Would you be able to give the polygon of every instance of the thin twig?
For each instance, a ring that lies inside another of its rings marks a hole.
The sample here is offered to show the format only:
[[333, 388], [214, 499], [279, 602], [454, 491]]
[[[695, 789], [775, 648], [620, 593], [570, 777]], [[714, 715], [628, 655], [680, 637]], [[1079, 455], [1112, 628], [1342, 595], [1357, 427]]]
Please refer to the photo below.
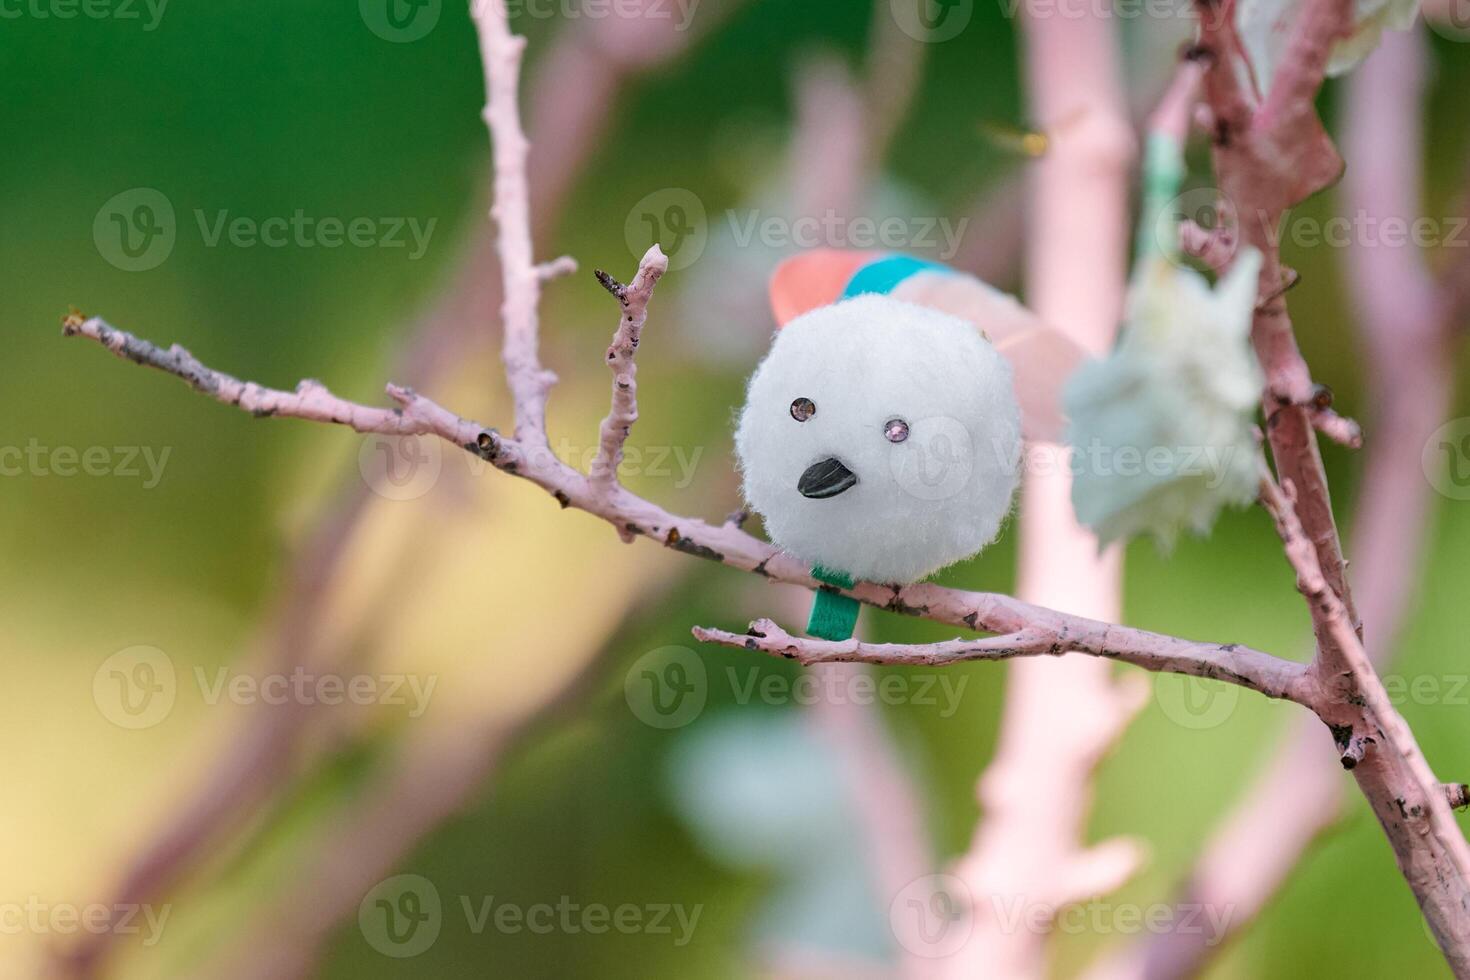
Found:
[[389, 384], [386, 392], [400, 406], [396, 408], [372, 408], [334, 396], [319, 380], [302, 380], [292, 392], [268, 388], [208, 368], [177, 343], [166, 350], [106, 323], [101, 318], [72, 315], [63, 320], [63, 335], [89, 337], [123, 359], [175, 375], [199, 391], [224, 404], [237, 407], [259, 418], [282, 417], [344, 425], [359, 432], [389, 435], [435, 435], [477, 454], [492, 452], [497, 438], [492, 430], [461, 418], [407, 388]]
[[[623, 460], [623, 448], [638, 417], [636, 375], [636, 354], [647, 315], [647, 307], [657, 283], [668, 267], [668, 260], [656, 242], [647, 250], [632, 281], [626, 287], [601, 270], [596, 270], [596, 276], [605, 289], [618, 300], [621, 310], [619, 323], [606, 354], [606, 362], [613, 375], [611, 409], [600, 427], [599, 447], [590, 467], [589, 479], [593, 492], [606, 494], [616, 482], [618, 468]], [[631, 533], [624, 532], [625, 540], [632, 541]]]
[[521, 127], [518, 104], [519, 72], [526, 40], [509, 32], [507, 5], [500, 2], [477, 2], [470, 5], [479, 38], [488, 98], [482, 116], [492, 135], [495, 181], [491, 215], [498, 225], [498, 246], [503, 284], [503, 358], [514, 401], [516, 438], [532, 447], [546, 446], [545, 417], [546, 400], [557, 377], [541, 366], [538, 350], [538, 309], [542, 276], [533, 258], [526, 165], [529, 146]]
[[535, 266], [538, 277], [543, 281], [549, 281], [564, 276], [574, 274], [578, 269], [578, 262], [570, 256], [561, 256], [556, 259]]
[[1055, 628], [1040, 623], [1003, 635], [980, 639], [959, 639], [923, 644], [873, 644], [857, 640], [831, 641], [792, 636], [769, 619], [757, 619], [744, 634], [696, 626], [692, 632], [700, 641], [763, 652], [807, 665], [840, 662], [857, 662], [874, 664], [940, 666], [971, 661], [993, 661], [1024, 657], [1059, 656], [1075, 653], [1131, 664], [1149, 670], [1223, 680], [1257, 691], [1269, 697], [1291, 700], [1310, 706], [1300, 682], [1305, 671], [1304, 665], [1242, 646], [1196, 643], [1146, 631], [1065, 617], [1065, 625]]

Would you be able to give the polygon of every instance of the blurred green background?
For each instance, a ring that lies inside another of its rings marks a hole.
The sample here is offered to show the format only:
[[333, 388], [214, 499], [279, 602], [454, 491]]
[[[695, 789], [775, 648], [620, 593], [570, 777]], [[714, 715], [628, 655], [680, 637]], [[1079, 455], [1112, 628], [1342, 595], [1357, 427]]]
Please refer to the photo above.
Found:
[[[0, 613], [7, 678], [0, 691], [8, 786], [0, 810], [0, 902], [104, 902], [129, 853], [200, 787], [249, 714], [204, 701], [189, 672], [252, 662], [312, 525], [363, 490], [363, 439], [342, 429], [252, 419], [59, 334], [59, 318], [72, 306], [162, 343], [179, 341], [215, 368], [278, 387], [316, 376], [342, 395], [376, 404], [412, 329], [450, 288], [484, 218], [488, 153], [476, 43], [466, 11], [451, 1], [425, 37], [399, 44], [375, 34], [353, 2], [173, 2], [160, 15], [61, 18], [34, 3], [1, 20], [0, 320], [8, 349], [0, 363], [0, 445], [145, 448], [168, 454], [161, 479], [27, 472], [0, 478]], [[509, 750], [491, 783], [394, 865], [432, 880], [447, 907], [439, 940], [413, 960], [382, 956], [349, 915], [332, 933], [319, 968], [326, 977], [560, 977], [745, 976], [751, 967], [752, 921], [781, 885], [781, 868], [737, 866], [711, 854], [671, 802], [672, 763], [705, 730], [738, 715], [775, 722], [801, 705], [740, 703], [725, 668], [790, 677], [791, 666], [703, 648], [710, 700], [689, 726], [659, 731], [629, 711], [623, 677], [647, 651], [691, 643], [691, 623], [738, 627], [754, 615], [800, 616], [799, 606], [734, 572], [668, 555], [645, 541], [624, 549], [603, 525], [490, 474], [399, 502], [367, 496], [393, 546], [369, 535], [350, 560], [389, 597], [367, 611], [346, 598], [326, 625], [358, 661], [438, 674], [439, 690], [495, 691], [511, 702], [533, 674], [575, 673], [599, 651], [589, 684]], [[590, 447], [608, 383], [599, 355], [616, 319], [590, 268], [628, 277], [637, 263], [624, 231], [635, 202], [666, 187], [691, 189], [714, 222], [755, 192], [762, 147], [779, 154], [791, 122], [791, 68], [815, 49], [859, 64], [872, 17], [863, 3], [734, 3], [683, 55], [620, 88], [608, 132], [580, 173], [539, 257], [574, 254], [584, 271], [546, 289], [543, 355], [564, 380], [553, 397], [552, 432]], [[185, 876], [156, 949], [122, 943], [117, 976], [205, 976], [242, 936], [269, 936], [335, 832], [373, 803], [370, 789], [415, 721], [393, 713], [328, 729], [279, 782], [280, 796]], [[1169, 717], [1180, 695], [1167, 678], [1099, 776], [1093, 833], [1144, 837], [1152, 861], [1112, 902], [1162, 901], [1226, 806], [1278, 744], [1295, 709], [1243, 695], [1218, 725], [1191, 728]], [[1347, 822], [1311, 854], [1257, 927], [1220, 960], [1211, 977], [1448, 975], [1372, 817], [1355, 795]], [[930, 47], [917, 100], [883, 166], [889, 178], [946, 215], [968, 214], [978, 193], [1024, 171], [1025, 161], [984, 135], [988, 127], [1024, 127], [1015, 27], [998, 4], [981, 3], [961, 35]], [[1166, 555], [1144, 542], [1128, 549], [1126, 618], [1135, 625], [1304, 656], [1308, 622], [1264, 514], [1242, 511]], [[664, 280], [645, 336], [636, 444], [700, 451], [692, 482], [664, 472], [629, 474], [633, 487], [674, 510], [716, 520], [739, 505], [729, 461], [730, 418], [761, 342], [742, 355], [704, 356], [697, 327], [696, 265]], [[928, 827], [941, 856], [962, 852], [975, 822], [974, 782], [991, 752], [1006, 673], [998, 665], [951, 668], [968, 681], [954, 714], [912, 702], [882, 709], [926, 796]], [[1452, 679], [1466, 677], [1462, 550], [1470, 544], [1470, 505], [1436, 496], [1432, 545], [1396, 674]], [[702, 905], [692, 942], [677, 947], [668, 935], [478, 933], [466, 926], [458, 897], [507, 901]], [[1307, 356], [1346, 414], [1368, 417], [1339, 251], [1288, 246], [1286, 260], [1303, 273], [1291, 305]], [[433, 219], [427, 248], [208, 246], [194, 215], [287, 216]], [[1466, 154], [1470, 46], [1434, 38], [1427, 214], [1452, 214]], [[93, 674], [111, 654], [138, 644], [165, 650], [181, 676], [177, 706], [161, 723], [137, 732], [111, 724], [93, 696]], [[94, 219], [113, 196], [138, 187], [161, 191], [177, 213], [177, 241], [165, 262], [141, 272], [118, 269], [94, 242]], [[1466, 696], [1401, 705], [1437, 772], [1452, 780], [1470, 775]], [[494, 425], [509, 419], [488, 321], [454, 376], [431, 394]], [[440, 594], [437, 563], [394, 564], [430, 536], [464, 568], [453, 602], [398, 606], [395, 589]], [[1009, 538], [942, 580], [971, 588], [1008, 589], [1015, 543]], [[529, 39], [528, 90], [558, 34], [587, 24], [564, 11], [515, 19]], [[0, 935], [5, 976], [28, 976], [37, 951], [73, 936]], [[1158, 25], [1124, 23], [1132, 75], [1157, 79]], [[881, 640], [941, 639], [951, 631], [885, 614], [869, 614], [866, 633]], [[1350, 514], [1358, 468], [1350, 452], [1325, 448], [1340, 514]], [[1071, 973], [1118, 935], [1062, 935], [1060, 968]], [[436, 720], [445, 745], [485, 738], [462, 703]], [[459, 519], [493, 526], [468, 554]], [[1321, 219], [1339, 207], [1330, 193], [1302, 209]]]

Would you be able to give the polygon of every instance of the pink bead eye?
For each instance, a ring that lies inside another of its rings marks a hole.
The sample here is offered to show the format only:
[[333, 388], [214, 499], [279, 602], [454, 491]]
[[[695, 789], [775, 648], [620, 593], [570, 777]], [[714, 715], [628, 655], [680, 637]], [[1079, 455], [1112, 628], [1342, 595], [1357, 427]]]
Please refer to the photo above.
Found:
[[816, 405], [810, 398], [800, 397], [791, 402], [790, 411], [792, 418], [799, 422], [805, 422], [816, 414]]
[[909, 426], [904, 420], [895, 418], [885, 423], [884, 430], [884, 437], [892, 443], [902, 443], [909, 437]]

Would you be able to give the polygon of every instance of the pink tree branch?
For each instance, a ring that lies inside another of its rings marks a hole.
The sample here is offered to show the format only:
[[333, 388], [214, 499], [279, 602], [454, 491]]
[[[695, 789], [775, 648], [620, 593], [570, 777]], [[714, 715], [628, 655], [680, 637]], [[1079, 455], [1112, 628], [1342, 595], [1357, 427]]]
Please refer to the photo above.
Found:
[[[1150, 660], [1143, 649], [1118, 650], [1112, 630], [1084, 638], [1079, 619], [1056, 631], [1032, 619], [985, 644], [981, 655], [1022, 657], [1010, 665], [997, 751], [976, 786], [981, 816], [969, 848], [952, 869], [974, 895], [1025, 901], [1028, 912], [1054, 913], [1072, 902], [1116, 888], [1137, 867], [1139, 848], [1123, 839], [1092, 845], [1086, 839], [1093, 770], [1144, 701], [1136, 677], [1119, 684], [1105, 660], [1033, 655], [1089, 648]], [[1025, 278], [1027, 301], [1040, 318], [1064, 331], [1092, 353], [1109, 348], [1122, 311], [1129, 239], [1128, 185], [1135, 149], [1111, 19], [1094, 15], [1066, 17], [1022, 3], [1018, 21], [1024, 43], [1029, 114], [1048, 136], [1047, 150], [1029, 175]], [[1060, 462], [1026, 474], [1020, 499], [1018, 596], [1099, 621], [1116, 621], [1121, 607], [1121, 550], [1100, 551], [1096, 537], [1077, 524], [1071, 503], [1069, 468]], [[1000, 921], [989, 901], [975, 903], [973, 936], [941, 969], [945, 976], [1041, 977], [1047, 972], [1048, 930], [1015, 929]], [[963, 642], [929, 652], [937, 656], [970, 656]], [[1064, 808], [1052, 804], [1060, 797], [1073, 802]], [[1061, 452], [1055, 447], [1037, 447], [1032, 452]]]
[[515, 430], [517, 438], [535, 447], [546, 447], [545, 404], [556, 376], [541, 367], [538, 351], [538, 309], [542, 278], [533, 259], [526, 163], [529, 146], [521, 127], [518, 104], [520, 66], [526, 40], [509, 32], [505, 3], [476, 1], [470, 6], [478, 33], [488, 96], [483, 116], [492, 136], [494, 163], [494, 198], [491, 214], [499, 228], [498, 241], [503, 287], [503, 321], [502, 352], [515, 405]]
[[[1355, 242], [1345, 255], [1365, 346], [1369, 401], [1377, 408], [1354, 525], [1357, 591], [1363, 618], [1375, 642], [1368, 651], [1380, 663], [1396, 649], [1422, 556], [1431, 485], [1421, 478], [1421, 449], [1449, 408], [1457, 325], [1470, 311], [1452, 300], [1453, 290], [1433, 279], [1415, 249]], [[1230, 936], [1247, 928], [1314, 841], [1341, 817], [1344, 783], [1321, 759], [1331, 748], [1318, 725], [1302, 718], [1293, 727], [1286, 750], [1277, 752], [1245, 797], [1212, 836], [1186, 877], [1177, 901], [1234, 910], [1226, 927]], [[1420, 212], [1423, 134], [1419, 122], [1425, 71], [1423, 38], [1413, 33], [1387, 32], [1377, 51], [1350, 77], [1343, 121], [1346, 156], [1355, 162], [1343, 180], [1343, 210], [1381, 220]], [[1090, 980], [1147, 975], [1164, 979], [1196, 974], [1225, 944], [1206, 945], [1203, 935], [1175, 931], [1138, 942], [1112, 955], [1089, 974]]]
[[[1267, 438], [1280, 480], [1294, 488], [1293, 520], [1300, 521], [1300, 540], [1310, 543], [1327, 596], [1309, 595], [1317, 651], [1308, 676], [1337, 699], [1319, 706], [1318, 713], [1330, 727], [1392, 845], [1399, 864], [1457, 976], [1470, 976], [1470, 901], [1465, 882], [1465, 843], [1438, 794], [1425, 799], [1423, 761], [1395, 720], [1376, 719], [1392, 730], [1389, 738], [1351, 702], [1382, 686], [1361, 648], [1361, 628], [1348, 585], [1345, 562], [1315, 435], [1312, 410], [1317, 391], [1296, 343], [1283, 294], [1288, 283], [1272, 235], [1285, 210], [1332, 181], [1341, 172], [1341, 161], [1317, 118], [1313, 103], [1332, 42], [1347, 33], [1353, 12], [1350, 0], [1308, 0], [1298, 20], [1286, 63], [1263, 104], [1253, 105], [1241, 90], [1241, 48], [1233, 26], [1233, 0], [1227, 0], [1219, 13], [1202, 24], [1202, 46], [1213, 58], [1205, 83], [1217, 122], [1214, 166], [1222, 189], [1243, 220], [1242, 238], [1264, 254], [1252, 340], [1266, 377]], [[1300, 556], [1293, 556], [1300, 576], [1306, 567]]]
[[64, 321], [63, 332], [65, 336], [83, 336], [93, 339], [119, 357], [175, 375], [221, 403], [237, 407], [257, 417], [281, 417], [345, 425], [358, 432], [391, 435], [436, 435], [465, 449], [477, 444], [485, 428], [464, 420], [408, 389], [391, 384], [386, 389], [399, 408], [372, 408], [341, 399], [313, 378], [301, 381], [292, 393], [264, 387], [206, 367], [184, 348], [174, 343], [167, 351], [107, 324], [102, 319], [71, 316]]
[[1251, 336], [1266, 378], [1264, 407], [1271, 450], [1281, 475], [1298, 487], [1302, 519], [1329, 581], [1357, 622], [1346, 583], [1345, 567], [1314, 432], [1312, 410], [1320, 396], [1296, 342], [1284, 295], [1292, 280], [1282, 266], [1274, 235], [1285, 210], [1331, 183], [1341, 173], [1342, 163], [1317, 117], [1313, 103], [1332, 41], [1345, 32], [1351, 15], [1351, 0], [1307, 0], [1290, 46], [1291, 55], [1280, 70], [1267, 103], [1259, 106], [1243, 88], [1244, 60], [1234, 26], [1235, 0], [1224, 0], [1211, 16], [1202, 18], [1200, 48], [1211, 61], [1204, 83], [1216, 126], [1214, 153], [1216, 175], [1223, 193], [1240, 220], [1242, 240], [1264, 254], [1259, 283], [1260, 300]]
[[647, 306], [659, 279], [667, 269], [668, 261], [657, 243], [648, 249], [632, 282], [625, 286], [600, 269], [595, 273], [599, 281], [620, 304], [622, 315], [606, 355], [607, 364], [613, 375], [612, 402], [610, 412], [601, 424], [599, 447], [590, 467], [590, 482], [595, 490], [606, 493], [616, 481], [618, 468], [623, 460], [623, 448], [638, 417], [636, 390], [636, 352], [647, 315]]
[[1296, 701], [1310, 707], [1308, 691], [1301, 685], [1306, 666], [1235, 644], [1198, 643], [1152, 632], [1053, 613], [1035, 618], [1017, 631], [981, 639], [960, 639], [924, 644], [873, 644], [857, 640], [831, 641], [792, 636], [769, 619], [755, 620], [744, 635], [697, 626], [693, 632], [699, 640], [766, 653], [808, 665], [850, 662], [891, 665], [941, 666], [977, 660], [995, 661], [1029, 657], [1061, 657], [1073, 653], [1130, 664], [1148, 670], [1224, 680], [1272, 697]]

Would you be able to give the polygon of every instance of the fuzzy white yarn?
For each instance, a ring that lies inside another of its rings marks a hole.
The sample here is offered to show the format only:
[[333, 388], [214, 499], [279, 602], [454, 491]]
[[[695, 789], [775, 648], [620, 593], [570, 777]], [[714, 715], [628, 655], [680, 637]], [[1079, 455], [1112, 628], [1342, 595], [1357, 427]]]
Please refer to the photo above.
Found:
[[[1018, 482], [1021, 445], [1020, 414], [1009, 365], [972, 325], [949, 314], [871, 293], [808, 312], [779, 330], [769, 354], [751, 378], [735, 438], [747, 502], [763, 516], [770, 539], [797, 558], [863, 579], [906, 584], [978, 552], [995, 538], [1008, 511]], [[797, 490], [804, 470], [833, 457], [857, 475], [857, 485], [831, 498], [810, 500]], [[908, 439], [894, 443], [885, 437], [885, 425], [896, 418], [908, 424]], [[815, 415], [803, 422], [792, 417], [791, 404], [802, 397], [816, 404]]]
[[1260, 475], [1253, 419], [1263, 381], [1249, 339], [1262, 254], [1245, 248], [1213, 290], [1201, 274], [1157, 256], [1139, 265], [1130, 288], [1124, 326], [1117, 347], [1105, 358], [1087, 363], [1070, 378], [1063, 394], [1071, 421], [1067, 437], [1073, 449], [1073, 504], [1079, 520], [1095, 530], [1103, 543], [1149, 532], [1169, 547], [1182, 527], [1207, 534], [1222, 507], [1247, 505], [1256, 495]]

